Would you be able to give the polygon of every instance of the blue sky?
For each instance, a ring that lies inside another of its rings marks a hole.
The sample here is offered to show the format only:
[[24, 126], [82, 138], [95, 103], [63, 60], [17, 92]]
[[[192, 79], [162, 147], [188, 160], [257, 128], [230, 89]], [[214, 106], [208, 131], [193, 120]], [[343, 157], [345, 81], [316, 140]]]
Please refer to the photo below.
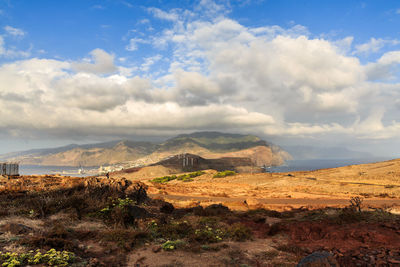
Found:
[[[2, 12], [0, 25], [3, 29], [7, 25], [24, 30], [26, 36], [22, 39], [9, 41], [25, 51], [32, 45], [32, 56], [71, 59], [78, 59], [95, 48], [101, 48], [107, 51], [115, 53], [122, 57], [128, 57], [134, 62], [140, 61], [143, 55], [147, 56], [159, 52], [142, 44], [139, 51], [132, 52], [126, 51], [127, 40], [132, 36], [154, 35], [166, 28], [170, 22], [154, 18], [148, 9], [154, 7], [167, 11], [175, 8], [194, 10], [199, 1], [82, 1], [78, 0], [66, 1], [1, 1], [0, 8]], [[400, 33], [400, 22], [399, 5], [397, 1], [320, 1], [316, 0], [300, 1], [291, 0], [267, 1], [220, 1], [221, 5], [227, 8], [227, 17], [231, 18], [248, 27], [261, 27], [267, 25], [278, 25], [282, 27], [289, 27], [294, 24], [302, 25], [308, 29], [312, 36], [322, 36], [329, 39], [336, 39], [350, 36], [354, 37], [353, 45], [366, 43], [371, 37], [387, 39], [396, 39]], [[10, 60], [2, 57], [2, 61]], [[149, 23], [142, 23], [147, 19]]]
[[322, 146], [327, 143], [367, 151], [375, 150], [381, 154], [396, 155], [400, 142], [400, 91], [398, 66], [400, 62], [400, 4], [396, 1], [300, 1], [278, 0], [218, 1], [207, 0], [189, 1], [40, 1], [0, 0], [0, 153], [28, 148], [111, 140], [122, 138], [142, 139], [146, 137], [155, 139], [180, 133], [202, 130], [218, 130], [257, 134], [280, 145], [312, 144]]

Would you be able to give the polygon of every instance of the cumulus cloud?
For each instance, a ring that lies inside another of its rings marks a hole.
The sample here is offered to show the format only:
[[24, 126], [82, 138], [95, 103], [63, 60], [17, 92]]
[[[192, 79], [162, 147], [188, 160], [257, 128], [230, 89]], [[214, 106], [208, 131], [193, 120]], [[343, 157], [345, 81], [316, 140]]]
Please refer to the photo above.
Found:
[[99, 49], [94, 49], [94, 50], [90, 52], [91, 58], [87, 58], [85, 59], [81, 62], [74, 62], [72, 65], [73, 69], [74, 69], [79, 72], [83, 72], [100, 74], [104, 74], [111, 73], [117, 70], [116, 66], [114, 64], [114, 60], [115, 56], [104, 51], [105, 50]]
[[[129, 60], [121, 57], [115, 64], [115, 56], [101, 49], [93, 50], [88, 58], [76, 62], [36, 58], [3, 64], [0, 68], [0, 83], [2, 87], [0, 97], [0, 125], [10, 131], [22, 133], [30, 129], [61, 135], [75, 134], [88, 135], [120, 135], [135, 133], [160, 135], [181, 130], [236, 130], [246, 132], [252, 131], [269, 135], [313, 137], [334, 134], [359, 138], [381, 139], [398, 137], [400, 130], [399, 85], [396, 84], [397, 68], [400, 62], [400, 51], [391, 51], [384, 54], [377, 60], [363, 64], [357, 57], [358, 53], [349, 53], [353, 40], [352, 36], [335, 41], [313, 36], [306, 27], [297, 24], [287, 28], [277, 26], [249, 27], [226, 17], [226, 9], [221, 10], [210, 18], [206, 16], [192, 17], [190, 12], [177, 9], [166, 11], [153, 8], [148, 11], [158, 18], [170, 21], [170, 26], [148, 39], [131, 38], [126, 49], [132, 51], [139, 49], [138, 43], [152, 43], [154, 47], [162, 47], [172, 50], [164, 54], [158, 51], [134, 67], [120, 66]], [[356, 51], [379, 51], [379, 44], [356, 48]], [[150, 71], [160, 62], [169, 65], [156, 74]], [[0, 37], [0, 54], [5, 53], [4, 41]], [[166, 54], [171, 54], [171, 58], [164, 58]]]

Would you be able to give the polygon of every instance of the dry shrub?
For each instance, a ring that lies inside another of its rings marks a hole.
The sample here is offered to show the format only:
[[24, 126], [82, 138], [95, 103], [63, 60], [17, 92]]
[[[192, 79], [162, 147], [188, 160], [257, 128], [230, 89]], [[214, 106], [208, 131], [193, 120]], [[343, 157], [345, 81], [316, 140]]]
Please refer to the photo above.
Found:
[[229, 227], [228, 231], [228, 235], [232, 240], [236, 241], [240, 241], [240, 242], [252, 239], [253, 234], [250, 228], [240, 223], [236, 223]]
[[106, 230], [100, 233], [100, 239], [104, 241], [115, 243], [117, 247], [126, 251], [130, 251], [136, 246], [140, 245], [148, 240], [151, 240], [151, 236], [147, 233], [142, 231], [138, 231], [131, 229], [127, 229], [120, 228], [116, 229], [112, 229]]

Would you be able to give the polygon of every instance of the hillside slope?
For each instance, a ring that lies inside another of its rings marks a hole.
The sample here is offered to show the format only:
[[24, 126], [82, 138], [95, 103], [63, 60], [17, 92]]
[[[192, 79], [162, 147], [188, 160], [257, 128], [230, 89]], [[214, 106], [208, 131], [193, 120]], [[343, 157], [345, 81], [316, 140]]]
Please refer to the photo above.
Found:
[[250, 135], [233, 134], [214, 132], [197, 132], [192, 134], [185, 134], [169, 139], [164, 142], [158, 144], [147, 142], [117, 141], [97, 144], [83, 145], [71, 145], [59, 148], [51, 149], [32, 150], [23, 152], [11, 153], [7, 155], [0, 156], [0, 159], [18, 161], [24, 164], [61, 166], [96, 166], [114, 164], [125, 162], [129, 162], [134, 165], [146, 165], [155, 163], [169, 156], [184, 153], [196, 154], [205, 158], [236, 157], [249, 157], [257, 166], [268, 165], [280, 165], [292, 157], [289, 154], [280, 148], [263, 140], [256, 136]]

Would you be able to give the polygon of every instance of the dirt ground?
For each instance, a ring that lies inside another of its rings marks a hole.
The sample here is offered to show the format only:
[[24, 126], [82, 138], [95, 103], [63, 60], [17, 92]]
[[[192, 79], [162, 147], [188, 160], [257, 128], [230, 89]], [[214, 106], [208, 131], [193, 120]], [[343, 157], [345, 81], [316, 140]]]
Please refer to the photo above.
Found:
[[[400, 266], [400, 159], [385, 162], [306, 172], [247, 174], [238, 174], [223, 178], [213, 178], [217, 171], [210, 170], [188, 182], [176, 180], [165, 183], [153, 183], [152, 178], [174, 174], [173, 170], [158, 166], [150, 167], [131, 172], [111, 174], [111, 178], [100, 177], [28, 176], [13, 178], [0, 177], [0, 195], [2, 199], [0, 210], [0, 251], [21, 253], [37, 248], [45, 251], [51, 248], [66, 249], [75, 253], [81, 263], [70, 266], [272, 266], [295, 266], [304, 257], [314, 252], [321, 251], [329, 252], [339, 266]], [[131, 226], [123, 227], [103, 218], [100, 211], [110, 207], [111, 190], [117, 196], [114, 201], [124, 199], [128, 189], [132, 189], [138, 180], [149, 186], [147, 192], [152, 200], [136, 206], [152, 215], [147, 218], [138, 217]], [[211, 232], [217, 230], [225, 233], [223, 240], [199, 241], [194, 233], [203, 227], [202, 221], [213, 222]], [[181, 239], [185, 245], [169, 250], [161, 247], [171, 240], [177, 242]], [[361, 197], [360, 206], [350, 206], [351, 197]], [[181, 233], [180, 225], [189, 225], [186, 233]], [[206, 211], [207, 207], [217, 207], [217, 212]], [[160, 226], [157, 231], [150, 227], [155, 223]], [[173, 204], [176, 208], [170, 208], [163, 200]], [[234, 235], [245, 236], [239, 242]], [[239, 229], [232, 230], [234, 225], [240, 225]], [[41, 211], [42, 202], [47, 208]]]
[[[302, 206], [320, 208], [326, 206], [333, 206], [342, 207], [348, 204], [348, 199], [355, 196], [359, 196], [365, 199], [365, 203], [378, 207], [392, 208], [394, 212], [400, 211], [397, 207], [400, 197], [400, 159], [389, 161], [359, 165], [353, 165], [344, 167], [303, 172], [278, 173], [241, 173], [223, 178], [212, 178], [217, 171], [207, 170], [205, 174], [196, 178], [191, 182], [185, 182], [174, 180], [164, 184], [151, 183], [152, 178], [170, 175], [173, 171], [168, 172], [164, 167], [158, 166], [150, 167], [135, 173], [118, 173], [115, 177], [123, 177], [133, 181], [144, 181], [149, 187], [149, 193], [156, 197], [161, 197], [173, 202], [180, 207], [194, 205], [199, 202], [203, 204], [222, 202], [237, 210], [245, 210], [249, 208], [278, 208], [282, 209], [293, 208], [298, 208]], [[281, 201], [271, 201], [274, 199], [281, 199]]]

